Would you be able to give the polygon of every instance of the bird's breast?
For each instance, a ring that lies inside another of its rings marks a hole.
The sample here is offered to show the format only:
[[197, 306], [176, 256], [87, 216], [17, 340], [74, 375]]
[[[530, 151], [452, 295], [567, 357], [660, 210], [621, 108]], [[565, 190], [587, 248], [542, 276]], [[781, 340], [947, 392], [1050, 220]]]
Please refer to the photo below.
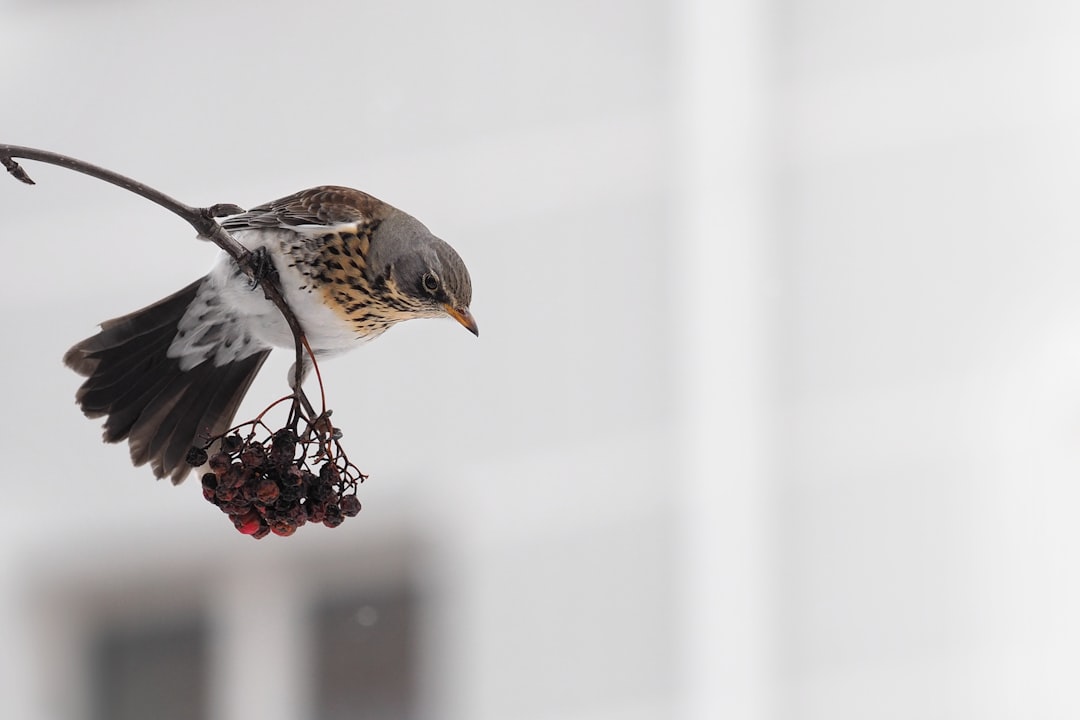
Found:
[[[285, 300], [296, 316], [312, 349], [321, 353], [336, 353], [356, 347], [359, 341], [372, 339], [390, 326], [376, 318], [364, 319], [364, 309], [370, 296], [364, 276], [362, 249], [365, 253], [367, 238], [348, 231], [328, 232], [313, 236], [289, 230], [234, 231], [234, 237], [248, 249], [266, 248], [273, 260]], [[244, 316], [250, 318], [254, 335], [271, 346], [290, 348], [294, 345], [292, 333], [281, 314], [259, 289], [253, 289], [250, 279], [239, 273], [232, 260], [225, 255], [212, 274], [220, 277], [224, 300]]]

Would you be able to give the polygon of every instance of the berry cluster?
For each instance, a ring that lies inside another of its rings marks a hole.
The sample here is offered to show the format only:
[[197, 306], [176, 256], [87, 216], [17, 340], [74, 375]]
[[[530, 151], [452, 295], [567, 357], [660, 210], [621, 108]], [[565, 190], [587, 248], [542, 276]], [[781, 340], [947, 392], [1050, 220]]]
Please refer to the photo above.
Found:
[[[193, 447], [186, 458], [192, 466], [208, 465], [210, 471], [201, 476], [204, 497], [227, 514], [240, 532], [258, 539], [272, 533], [282, 536], [290, 535], [307, 522], [321, 523], [329, 527], [337, 527], [348, 517], [356, 516], [362, 507], [356, 496], [357, 485], [367, 477], [347, 460], [338, 443], [339, 431], [326, 434], [311, 429], [302, 437], [289, 427], [272, 432], [259, 421], [253, 421], [245, 438], [238, 428], [223, 436], [212, 438], [204, 447]], [[216, 441], [218, 446], [212, 455], [207, 453]], [[258, 440], [256, 435], [265, 435], [265, 440]]]

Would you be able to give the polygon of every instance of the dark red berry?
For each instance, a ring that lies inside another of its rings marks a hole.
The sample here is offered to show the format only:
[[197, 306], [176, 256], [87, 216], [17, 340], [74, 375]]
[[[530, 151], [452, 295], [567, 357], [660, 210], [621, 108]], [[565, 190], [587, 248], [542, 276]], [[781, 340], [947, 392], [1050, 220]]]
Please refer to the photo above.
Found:
[[270, 529], [275, 535], [286, 537], [294, 534], [297, 528], [296, 525], [284, 520], [279, 520], [274, 522], [270, 525]]
[[230, 458], [224, 453], [217, 453], [209, 458], [209, 468], [219, 477], [229, 469], [230, 465]]
[[225, 473], [221, 474], [218, 485], [231, 488], [239, 488], [245, 482], [246, 478], [243, 468], [239, 463], [233, 463]]
[[208, 455], [205, 449], [197, 447], [191, 447], [188, 452], [185, 459], [188, 464], [195, 467], [201, 466], [206, 463], [208, 459]]
[[340, 480], [340, 473], [337, 466], [327, 461], [320, 470], [319, 475], [320, 480], [324, 483], [331, 484], [337, 484]]
[[303, 526], [307, 521], [307, 517], [306, 512], [301, 505], [296, 505], [289, 510], [287, 517], [298, 527]]
[[296, 436], [290, 429], [283, 429], [274, 434], [271, 444], [271, 450], [270, 454], [271, 462], [280, 465], [290, 464], [295, 455], [296, 447]]
[[254, 442], [250, 442], [245, 446], [240, 456], [241, 462], [245, 467], [255, 468], [259, 468], [264, 464], [266, 457], [265, 451], [262, 445]]
[[248, 482], [241, 485], [238, 489], [239, 496], [249, 503], [255, 501], [257, 498], [257, 483]]
[[229, 455], [236, 455], [243, 447], [244, 443], [242, 439], [239, 435], [230, 435], [222, 438], [220, 445], [222, 452], [223, 452]]
[[242, 515], [235, 515], [231, 517], [237, 530], [244, 534], [254, 534], [259, 530], [262, 520], [258, 513], [253, 510], [249, 510], [248, 512]]
[[361, 511], [361, 503], [355, 495], [347, 495], [341, 499], [340, 504], [341, 511], [345, 517], [354, 517]]
[[288, 467], [282, 475], [282, 484], [289, 487], [298, 487], [302, 485], [303, 481], [303, 473], [294, 465]]
[[222, 502], [219, 507], [222, 511], [230, 515], [244, 515], [250, 512], [254, 511], [250, 503], [239, 498], [236, 498], [230, 501]]
[[272, 504], [277, 500], [280, 495], [280, 491], [276, 483], [269, 478], [265, 478], [256, 485], [256, 496], [259, 501], [268, 505]]
[[224, 486], [218, 486], [214, 492], [216, 500], [220, 503], [232, 502], [238, 495], [238, 491], [236, 488]]
[[277, 448], [272, 448], [268, 455], [268, 463], [282, 473], [287, 472], [288, 468], [292, 465], [293, 461], [294, 452], [286, 452]]
[[316, 502], [308, 502], [304, 505], [307, 517], [310, 522], [317, 523], [322, 522], [326, 517], [326, 505]]
[[284, 428], [275, 432], [272, 438], [272, 442], [275, 447], [280, 445], [289, 444], [295, 444], [298, 438], [291, 428]]
[[322, 522], [326, 526], [331, 528], [339, 526], [344, 520], [344, 516], [341, 509], [338, 505], [329, 505], [326, 509], [325, 517]]

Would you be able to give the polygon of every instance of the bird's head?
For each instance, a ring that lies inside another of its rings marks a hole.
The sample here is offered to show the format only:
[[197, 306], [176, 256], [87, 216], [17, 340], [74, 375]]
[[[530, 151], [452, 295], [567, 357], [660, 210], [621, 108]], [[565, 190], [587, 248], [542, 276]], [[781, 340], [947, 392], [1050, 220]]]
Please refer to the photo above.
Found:
[[470, 276], [464, 262], [451, 246], [435, 236], [419, 221], [403, 212], [395, 210], [382, 220], [372, 234], [370, 250], [367, 258], [368, 270], [375, 278], [375, 289], [383, 294], [386, 303], [412, 317], [452, 317], [476, 336], [479, 328], [469, 309], [472, 292]]

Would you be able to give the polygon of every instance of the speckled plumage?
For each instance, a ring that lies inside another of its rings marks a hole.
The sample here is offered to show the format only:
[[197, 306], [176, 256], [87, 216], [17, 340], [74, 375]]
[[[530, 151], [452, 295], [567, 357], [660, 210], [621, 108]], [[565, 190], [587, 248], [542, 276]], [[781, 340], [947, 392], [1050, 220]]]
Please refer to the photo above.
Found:
[[[88, 378], [77, 392], [77, 401], [89, 417], [106, 417], [105, 441], [129, 440], [134, 464], [150, 463], [156, 475], [178, 482], [189, 472], [182, 457], [199, 436], [215, 435], [227, 429], [247, 389], [272, 347], [293, 348], [293, 337], [281, 314], [223, 252], [208, 275], [168, 298], [129, 315], [102, 323], [102, 332], [75, 345], [64, 357], [67, 365]], [[326, 185], [297, 193], [224, 220], [221, 225], [249, 250], [264, 249], [273, 264], [283, 293], [317, 356], [339, 354], [377, 336], [398, 322], [417, 317], [452, 317], [475, 334], [478, 330], [469, 310], [472, 282], [457, 252], [412, 217], [361, 191]]]

